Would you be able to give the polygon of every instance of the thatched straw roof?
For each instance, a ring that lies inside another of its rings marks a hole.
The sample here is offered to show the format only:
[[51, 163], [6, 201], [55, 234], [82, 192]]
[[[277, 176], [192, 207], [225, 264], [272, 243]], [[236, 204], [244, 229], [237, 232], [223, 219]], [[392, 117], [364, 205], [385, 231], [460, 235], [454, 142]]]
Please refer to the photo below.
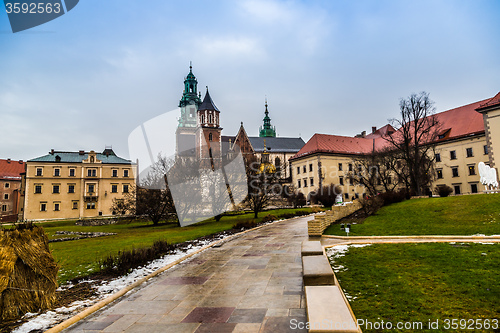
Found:
[[48, 245], [48, 240], [42, 228], [32, 226], [28, 228], [18, 228], [14, 230], [0, 230], [0, 321], [14, 320], [29, 312], [36, 312], [50, 307], [55, 302], [55, 291], [57, 287], [57, 276], [58, 266], [51, 255]]

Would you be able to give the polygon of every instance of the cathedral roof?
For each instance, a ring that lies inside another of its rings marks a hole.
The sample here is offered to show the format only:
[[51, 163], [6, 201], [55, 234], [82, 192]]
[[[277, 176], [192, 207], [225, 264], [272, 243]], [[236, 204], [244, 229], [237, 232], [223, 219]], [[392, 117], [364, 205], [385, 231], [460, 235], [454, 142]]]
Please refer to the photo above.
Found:
[[276, 152], [291, 153], [298, 152], [305, 144], [302, 138], [278, 137], [249, 137], [250, 142], [255, 152], [259, 152], [260, 153], [264, 151], [264, 146], [265, 144], [271, 153]]
[[219, 111], [217, 107], [215, 105], [209, 93], [208, 89], [207, 87], [207, 91], [203, 101], [198, 110], [206, 110]]

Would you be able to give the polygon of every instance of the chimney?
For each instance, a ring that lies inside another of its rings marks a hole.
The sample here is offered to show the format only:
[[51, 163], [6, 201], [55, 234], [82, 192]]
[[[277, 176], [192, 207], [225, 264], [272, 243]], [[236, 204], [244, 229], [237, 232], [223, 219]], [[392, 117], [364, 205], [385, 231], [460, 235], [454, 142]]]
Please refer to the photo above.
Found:
[[19, 160], [19, 164], [23, 164], [23, 160]]
[[376, 132], [377, 128], [378, 127], [372, 126], [372, 134]]
[[11, 159], [9, 157], [7, 160], [7, 163], [10, 163], [11, 161]]
[[84, 155], [84, 150], [79, 150], [79, 155]]
[[361, 136], [363, 139], [366, 135], [366, 131], [362, 131]]
[[51, 149], [50, 154], [53, 155], [54, 153], [54, 149]]

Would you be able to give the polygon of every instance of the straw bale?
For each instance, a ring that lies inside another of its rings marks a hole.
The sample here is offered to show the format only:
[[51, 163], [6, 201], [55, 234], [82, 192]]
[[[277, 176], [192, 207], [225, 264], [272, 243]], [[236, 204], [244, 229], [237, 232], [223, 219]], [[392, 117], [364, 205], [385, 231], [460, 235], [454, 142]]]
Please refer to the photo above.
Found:
[[51, 307], [55, 300], [55, 291], [57, 287], [57, 275], [58, 267], [51, 254], [48, 245], [48, 240], [42, 228], [37, 227], [18, 230], [0, 230], [0, 320], [12, 320], [20, 317], [28, 312], [37, 312]]

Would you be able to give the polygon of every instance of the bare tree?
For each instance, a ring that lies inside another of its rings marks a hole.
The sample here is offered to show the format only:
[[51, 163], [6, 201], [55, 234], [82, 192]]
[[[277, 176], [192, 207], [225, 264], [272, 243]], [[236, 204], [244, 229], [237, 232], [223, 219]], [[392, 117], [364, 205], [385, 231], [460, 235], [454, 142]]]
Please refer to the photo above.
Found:
[[254, 217], [257, 218], [259, 213], [273, 201], [279, 197], [281, 192], [276, 171], [265, 168], [260, 168], [261, 165], [255, 157], [247, 157], [246, 162], [246, 166], [248, 185], [248, 195], [246, 201], [247, 203], [254, 213]]
[[396, 160], [401, 160], [405, 166], [393, 169], [401, 180], [405, 182], [411, 191], [417, 195], [422, 195], [424, 190], [428, 188], [432, 180], [434, 161], [434, 155], [435, 143], [438, 138], [440, 127], [439, 120], [434, 116], [435, 109], [433, 101], [429, 99], [429, 94], [425, 92], [418, 94], [412, 94], [406, 99], [400, 99], [400, 119], [395, 118], [390, 120], [391, 124], [398, 129], [395, 133], [390, 134], [384, 137], [390, 144], [390, 149], [394, 150]]

